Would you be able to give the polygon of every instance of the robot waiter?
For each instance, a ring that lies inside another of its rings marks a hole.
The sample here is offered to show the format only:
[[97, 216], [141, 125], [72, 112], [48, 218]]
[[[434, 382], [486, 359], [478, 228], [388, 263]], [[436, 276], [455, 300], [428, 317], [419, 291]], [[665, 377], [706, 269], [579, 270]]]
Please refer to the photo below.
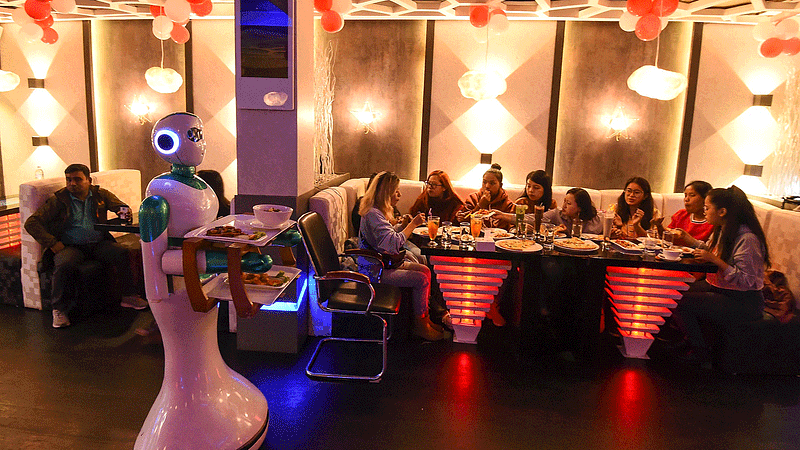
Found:
[[[201, 119], [191, 113], [173, 113], [159, 120], [153, 128], [151, 140], [158, 156], [172, 164], [172, 169], [150, 181], [139, 214], [143, 264], [147, 298], [162, 335], [165, 355], [165, 372], [162, 386], [136, 440], [135, 449], [241, 449], [258, 448], [266, 436], [269, 414], [266, 398], [253, 384], [227, 366], [220, 355], [217, 339], [217, 308], [197, 313], [190, 302], [190, 294], [182, 283], [184, 272], [187, 265], [184, 252], [176, 247], [187, 232], [215, 220], [218, 209], [218, 200], [213, 190], [195, 174], [195, 167], [203, 161], [205, 150]], [[190, 264], [200, 273], [226, 272], [230, 260], [223, 251], [198, 251]], [[247, 252], [236, 264], [248, 272], [266, 272], [271, 266], [271, 257]]]

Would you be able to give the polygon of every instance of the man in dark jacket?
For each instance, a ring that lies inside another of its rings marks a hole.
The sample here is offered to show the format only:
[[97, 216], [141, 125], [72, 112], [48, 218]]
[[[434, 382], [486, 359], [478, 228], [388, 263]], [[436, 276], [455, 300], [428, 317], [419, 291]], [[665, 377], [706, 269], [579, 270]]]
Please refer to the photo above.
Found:
[[117, 243], [109, 233], [95, 230], [93, 225], [106, 222], [107, 210], [118, 214], [121, 207], [128, 207], [108, 190], [92, 185], [88, 167], [82, 164], [71, 164], [65, 169], [66, 187], [57, 191], [32, 215], [25, 222], [25, 228], [34, 239], [53, 254], [52, 303], [54, 329], [71, 325], [66, 313], [74, 306], [74, 300], [67, 297], [65, 290], [68, 280], [76, 278], [78, 265], [87, 259], [94, 259], [111, 268], [116, 272], [117, 285], [123, 295], [122, 306], [137, 309], [145, 309], [148, 303], [137, 295], [130, 274], [128, 250]]

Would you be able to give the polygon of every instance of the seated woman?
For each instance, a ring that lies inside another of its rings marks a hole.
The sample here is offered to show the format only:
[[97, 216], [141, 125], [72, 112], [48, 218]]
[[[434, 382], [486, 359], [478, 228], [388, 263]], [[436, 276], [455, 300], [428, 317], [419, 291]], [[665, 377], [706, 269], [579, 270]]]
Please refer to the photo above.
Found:
[[[543, 211], [548, 211], [557, 208], [557, 204], [552, 197], [552, 179], [544, 170], [537, 170], [529, 173], [526, 178], [526, 185], [524, 193], [513, 202], [518, 205], [527, 205], [526, 221], [530, 213], [531, 224], [534, 216], [534, 206], [539, 206], [543, 207]], [[515, 223], [515, 214], [497, 211], [494, 216], [511, 225]]]
[[[489, 170], [484, 173], [481, 188], [478, 192], [471, 194], [465, 202], [464, 208], [457, 213], [457, 218], [459, 222], [468, 222], [471, 214], [475, 213], [486, 214], [491, 210], [495, 210], [508, 213], [514, 211], [514, 205], [510, 200], [502, 185], [503, 175], [499, 164], [494, 163]], [[508, 229], [511, 225], [492, 215], [491, 215], [484, 218], [483, 226], [487, 227]]]
[[713, 225], [706, 220], [704, 208], [704, 200], [708, 193], [712, 188], [711, 184], [704, 181], [693, 181], [685, 186], [684, 193], [684, 201], [685, 209], [680, 210], [673, 215], [668, 226], [675, 234], [675, 243], [679, 245], [686, 245], [690, 240], [685, 236], [698, 240], [703, 241], [707, 240], [713, 230]]
[[706, 220], [715, 228], [708, 242], [704, 243], [692, 238], [690, 244], [695, 248], [694, 257], [700, 261], [713, 263], [719, 267], [716, 273], [708, 273], [705, 280], [696, 281], [678, 302], [675, 319], [687, 337], [689, 349], [681, 358], [696, 364], [705, 361], [709, 355], [709, 349], [700, 326], [701, 321], [710, 322], [715, 330], [723, 326], [758, 320], [762, 315], [764, 304], [763, 289], [765, 268], [769, 266], [769, 255], [765, 236], [754, 210], [745, 193], [735, 186], [725, 189], [719, 188], [710, 190], [704, 201]]
[[663, 220], [658, 209], [655, 207], [649, 182], [641, 177], [632, 177], [626, 181], [624, 190], [617, 199], [617, 204], [612, 206], [612, 210], [616, 212], [613, 228], [611, 234], [613, 238], [635, 238], [646, 235], [646, 230], [655, 225], [660, 224]]
[[456, 213], [463, 208], [464, 203], [454, 191], [450, 178], [444, 171], [439, 170], [435, 170], [429, 174], [426, 183], [426, 188], [419, 196], [410, 209], [410, 215], [414, 216], [420, 213], [433, 215], [440, 217], [441, 222], [449, 221], [451, 223], [456, 221]]
[[[552, 209], [545, 212], [541, 221], [558, 225], [557, 232], [571, 230], [573, 222], [577, 219], [582, 220], [582, 232], [593, 234], [602, 234], [603, 230], [603, 226], [602, 219], [600, 218], [588, 192], [581, 188], [571, 188], [566, 194], [561, 209]], [[529, 221], [533, 224], [533, 216]], [[529, 220], [526, 214], [526, 223]]]
[[[360, 203], [360, 211], [361, 219], [359, 233], [360, 247], [383, 253], [398, 255], [415, 227], [425, 222], [424, 214], [418, 214], [405, 225], [400, 232], [393, 228], [394, 213], [392, 205], [393, 199], [395, 204], [400, 195], [398, 188], [400, 180], [393, 172], [380, 172], [374, 179]], [[383, 271], [381, 283], [402, 287], [411, 287], [413, 294], [413, 308], [416, 317], [413, 329], [414, 334], [426, 340], [434, 341], [444, 339], [445, 333], [431, 322], [428, 313], [428, 306], [431, 283], [431, 272], [426, 265], [406, 260], [397, 268]]]

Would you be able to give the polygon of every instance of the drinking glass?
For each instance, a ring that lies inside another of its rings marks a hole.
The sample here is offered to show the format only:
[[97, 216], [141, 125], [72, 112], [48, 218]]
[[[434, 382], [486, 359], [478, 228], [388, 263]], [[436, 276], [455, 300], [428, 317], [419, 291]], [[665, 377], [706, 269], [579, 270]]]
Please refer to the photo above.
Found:
[[518, 234], [524, 234], [523, 230], [525, 229], [524, 216], [527, 209], [527, 205], [515, 205], [515, 220], [516, 218], [515, 224]]
[[471, 226], [463, 226], [460, 236], [460, 249], [468, 249], [471, 242], [475, 241], [470, 233], [471, 231]]
[[440, 222], [440, 217], [436, 216], [429, 216], [427, 224], [429, 239], [430, 237], [429, 247], [434, 247], [438, 246], [436, 239], [438, 233]]
[[554, 241], [555, 233], [557, 226], [553, 224], [548, 223], [544, 223], [541, 225], [543, 232], [543, 244], [544, 249], [548, 250], [552, 250], [554, 246]]
[[645, 250], [646, 253], [652, 254], [656, 252], [658, 245], [658, 230], [654, 229], [647, 230], [647, 235], [644, 240]]
[[483, 215], [479, 214], [472, 214], [470, 221], [470, 232], [473, 238], [478, 238], [480, 234], [482, 226], [483, 220]]
[[662, 246], [664, 249], [668, 249], [672, 248], [674, 240], [674, 234], [669, 230], [664, 230], [662, 238]]
[[603, 222], [603, 233], [604, 249], [608, 249], [610, 245], [610, 237], [611, 231], [613, 227], [613, 221], [615, 216], [615, 212], [610, 210], [602, 212]]
[[449, 229], [450, 241], [451, 245], [459, 246], [461, 242], [462, 227], [457, 222]]
[[442, 231], [441, 246], [446, 249], [450, 248], [451, 244], [450, 238], [451, 228], [451, 222], [447, 221], [443, 221], [441, 224]]
[[534, 205], [534, 230], [536, 233], [540, 232], [544, 210], [544, 205]]
[[572, 222], [571, 236], [576, 238], [580, 238], [582, 233], [582, 220], [578, 218]]

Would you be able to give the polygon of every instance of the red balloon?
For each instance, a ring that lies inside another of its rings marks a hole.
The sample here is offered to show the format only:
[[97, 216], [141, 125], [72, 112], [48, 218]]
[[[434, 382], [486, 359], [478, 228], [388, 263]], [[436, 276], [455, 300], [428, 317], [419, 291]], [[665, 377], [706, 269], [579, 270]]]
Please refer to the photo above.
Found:
[[314, 0], [314, 6], [316, 11], [321, 12], [325, 12], [331, 10], [331, 9], [333, 5], [333, 0]]
[[478, 6], [472, 6], [470, 9], [470, 23], [477, 28], [481, 28], [487, 25], [490, 17], [489, 12], [488, 6], [482, 5]]
[[165, 15], [164, 8], [163, 6], [150, 5], [150, 12], [153, 17], [157, 17], [161, 15]]
[[344, 25], [344, 21], [341, 15], [337, 11], [329, 10], [322, 13], [321, 22], [322, 28], [327, 32], [331, 33], [335, 33], [341, 30]]
[[51, 15], [50, 10], [50, 2], [43, 2], [36, 0], [26, 0], [24, 7], [26, 12], [29, 16], [35, 20], [41, 20]]
[[783, 41], [783, 53], [792, 56], [800, 53], [800, 38], [795, 37]]
[[679, 0], [653, 0], [652, 12], [656, 14], [657, 16], [662, 17], [668, 16], [677, 10], [679, 4]]
[[203, 3], [204, 0], [186, 0], [191, 4], [198, 4]]
[[173, 28], [170, 34], [171, 38], [178, 44], [184, 44], [190, 39], [190, 34], [188, 30], [181, 25], [173, 22]]
[[653, 0], [627, 0], [626, 6], [628, 11], [632, 14], [636, 16], [643, 16], [650, 12], [653, 7]]
[[41, 20], [36, 20], [35, 23], [44, 29], [49, 28], [54, 24], [54, 20], [51, 14], [45, 18]]
[[773, 37], [766, 40], [760, 44], [759, 51], [761, 55], [767, 58], [772, 58], [776, 57], [781, 54], [784, 49], [783, 43], [785, 42], [780, 39], [775, 37]]
[[52, 28], [45, 28], [43, 31], [43, 36], [41, 39], [41, 41], [47, 44], [53, 44], [57, 41], [59, 37], [57, 32]]
[[212, 12], [213, 6], [211, 0], [205, 0], [201, 3], [194, 3], [190, 5], [192, 12], [201, 17], [206, 16]]
[[660, 34], [661, 28], [661, 19], [656, 15], [652, 13], [649, 13], [639, 18], [636, 24], [635, 33], [638, 38], [643, 41], [649, 41], [655, 39]]

